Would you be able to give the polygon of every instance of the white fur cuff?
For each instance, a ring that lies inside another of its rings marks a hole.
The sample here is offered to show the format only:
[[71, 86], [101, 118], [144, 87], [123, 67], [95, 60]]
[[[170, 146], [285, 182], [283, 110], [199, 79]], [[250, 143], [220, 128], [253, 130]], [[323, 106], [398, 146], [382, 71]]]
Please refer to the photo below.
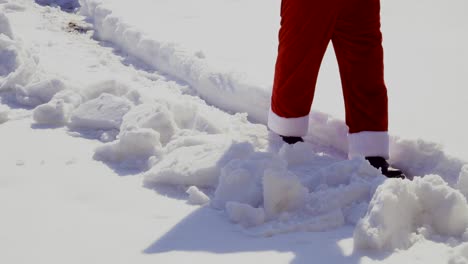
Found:
[[281, 117], [274, 113], [270, 108], [268, 119], [268, 127], [274, 132], [280, 135], [285, 136], [296, 136], [301, 137], [307, 135], [308, 128], [309, 122], [309, 115], [301, 117], [295, 118], [287, 118]]
[[361, 157], [378, 156], [386, 158], [384, 159], [389, 159], [389, 137], [388, 132], [382, 132], [364, 131], [362, 132], [349, 134], [348, 137], [349, 150], [348, 151], [348, 157], [351, 159], [357, 157]]

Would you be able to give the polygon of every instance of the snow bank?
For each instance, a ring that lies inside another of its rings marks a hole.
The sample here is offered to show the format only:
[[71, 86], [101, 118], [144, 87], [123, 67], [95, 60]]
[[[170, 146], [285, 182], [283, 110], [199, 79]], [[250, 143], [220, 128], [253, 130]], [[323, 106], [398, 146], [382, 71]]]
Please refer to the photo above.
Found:
[[228, 111], [239, 112], [247, 112], [252, 120], [266, 122], [268, 108], [270, 101], [270, 95], [267, 89], [250, 85], [244, 82], [238, 74], [227, 72], [222, 72], [212, 69], [203, 57], [189, 51], [178, 44], [162, 42], [150, 38], [144, 33], [129, 25], [120, 17], [113, 15], [112, 10], [109, 9], [98, 0], [80, 0], [81, 6], [81, 14], [91, 19], [99, 39], [109, 41], [123, 49], [128, 53], [157, 69], [187, 82], [194, 89], [209, 103], [217, 106]]
[[419, 240], [425, 234], [429, 234], [456, 237], [461, 237], [468, 229], [468, 206], [466, 198], [457, 190], [450, 187], [439, 175], [429, 175], [422, 178], [418, 177], [412, 181], [402, 180], [388, 180], [378, 188], [370, 204], [366, 216], [357, 224], [354, 235], [356, 248], [391, 249], [399, 248], [406, 249]]

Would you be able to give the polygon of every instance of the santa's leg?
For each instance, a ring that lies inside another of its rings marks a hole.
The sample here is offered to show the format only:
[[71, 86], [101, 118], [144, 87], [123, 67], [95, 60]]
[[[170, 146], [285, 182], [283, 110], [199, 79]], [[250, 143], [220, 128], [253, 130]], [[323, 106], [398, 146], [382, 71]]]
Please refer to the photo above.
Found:
[[388, 124], [388, 113], [387, 92], [384, 80], [384, 70], [382, 40], [382, 35], [380, 29], [380, 0], [347, 0], [338, 17], [336, 27], [332, 39], [339, 66], [345, 102], [346, 122], [349, 128], [349, 154], [350, 158], [357, 156], [367, 157], [372, 156], [377, 156], [388, 159], [389, 153]]
[[271, 105], [268, 121], [269, 128], [276, 133], [283, 136], [301, 137], [307, 134], [309, 114], [314, 95], [315, 86], [322, 59], [333, 33], [338, 13], [340, 0], [329, 0], [325, 1], [311, 0], [283, 0], [281, 6], [281, 26], [279, 34], [279, 43]]

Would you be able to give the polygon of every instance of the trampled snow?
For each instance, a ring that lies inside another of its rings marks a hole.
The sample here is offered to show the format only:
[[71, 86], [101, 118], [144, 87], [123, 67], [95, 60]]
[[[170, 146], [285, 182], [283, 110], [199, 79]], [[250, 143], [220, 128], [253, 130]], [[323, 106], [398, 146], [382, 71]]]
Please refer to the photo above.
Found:
[[[83, 177], [83, 183], [99, 190], [92, 197], [82, 193], [77, 202], [105, 198], [108, 187], [105, 182], [128, 182], [132, 188], [120, 184], [119, 190], [128, 190], [150, 209], [149, 195], [159, 199], [168, 194], [194, 205], [205, 205], [181, 221], [164, 222], [165, 229], [157, 229], [157, 242], [129, 256], [128, 261], [165, 259], [169, 251], [178, 251], [175, 258], [179, 261], [193, 252], [235, 253], [230, 255], [234, 261], [240, 258], [250, 262], [260, 256], [270, 263], [284, 263], [286, 258], [275, 258], [273, 253], [246, 255], [236, 252], [237, 244], [246, 244], [244, 251], [265, 250], [264, 246], [288, 244], [287, 251], [303, 248], [306, 258], [294, 260], [306, 264], [313, 256], [343, 264], [363, 258], [369, 263], [394, 263], [435, 260], [434, 254], [449, 264], [466, 263], [468, 258], [468, 166], [464, 155], [448, 155], [441, 144], [433, 143], [431, 135], [418, 140], [402, 137], [391, 137], [391, 162], [409, 175], [411, 180], [386, 179], [364, 159], [347, 160], [347, 127], [338, 117], [316, 111], [311, 116], [311, 130], [305, 142], [291, 146], [283, 143], [279, 137], [268, 132], [264, 124], [269, 102], [269, 80], [273, 66], [278, 3], [235, 1], [138, 1], [130, 3], [107, 0], [81, 0], [81, 16], [48, 6], [39, 6], [28, 0], [14, 1], [0, 0], [0, 128], [15, 137], [15, 129], [22, 128], [21, 137], [51, 131], [50, 144], [69, 154], [85, 144], [90, 151], [63, 162], [66, 166], [88, 162], [98, 171], [98, 160], [113, 180], [96, 175]], [[62, 178], [30, 164], [48, 164], [39, 156], [47, 151], [41, 142], [43, 148], [17, 153], [13, 162], [3, 151], [1, 158], [14, 163], [15, 169], [7, 168], [0, 178], [0, 188], [7, 190], [4, 198], [15, 197], [15, 191], [39, 180], [41, 173], [29, 173], [13, 179], [8, 175], [22, 167], [29, 172], [40, 171], [54, 180], [49, 188], [74, 188]], [[178, 238], [198, 234], [197, 238], [218, 237], [216, 228], [227, 228], [221, 237], [226, 244], [215, 242], [188, 242]], [[28, 235], [7, 233], [13, 244], [3, 244], [13, 252], [23, 252], [20, 241]], [[78, 6], [76, 1], [35, 1], [40, 4], [57, 5], [69, 11]], [[120, 205], [106, 199], [104, 208], [124, 206], [130, 197], [119, 197]], [[157, 202], [166, 215], [183, 213]], [[143, 213], [129, 204], [127, 208], [135, 219]], [[78, 203], [64, 192], [57, 198], [73, 204]], [[161, 221], [145, 214], [145, 226]], [[419, 254], [420, 247], [431, 248], [433, 254]], [[391, 23], [392, 5], [383, 8]], [[107, 242], [120, 250], [126, 250], [109, 237]], [[372, 258], [362, 249], [369, 249], [380, 257]], [[324, 240], [330, 248], [339, 247], [339, 251], [321, 248]], [[137, 254], [166, 253], [146, 258]], [[165, 204], [178, 204], [173, 199], [163, 198]], [[150, 19], [146, 12], [152, 13], [155, 21], [142, 25]], [[239, 11], [244, 11], [244, 20], [238, 23]], [[260, 18], [259, 23], [249, 28], [248, 23]], [[199, 258], [206, 262], [217, 253]], [[15, 257], [8, 255], [5, 262], [13, 263]], [[119, 179], [116, 175], [141, 175]], [[50, 209], [50, 218], [60, 213]], [[138, 17], [132, 12], [145, 10]], [[66, 133], [78, 138], [68, 140]], [[40, 238], [33, 239], [38, 242], [49, 243]], [[5, 207], [10, 213], [14, 211], [12, 206]], [[466, 128], [458, 123], [459, 131]], [[58, 202], [47, 198], [50, 204]]]

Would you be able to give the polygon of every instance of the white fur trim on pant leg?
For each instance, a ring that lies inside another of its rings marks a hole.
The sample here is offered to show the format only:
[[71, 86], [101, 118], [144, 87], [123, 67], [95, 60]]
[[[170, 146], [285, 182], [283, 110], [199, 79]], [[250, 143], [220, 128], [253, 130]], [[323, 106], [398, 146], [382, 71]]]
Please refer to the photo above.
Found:
[[364, 131], [363, 132], [355, 133], [348, 134], [348, 145], [349, 143], [348, 157], [351, 159], [357, 157], [361, 157], [378, 156], [386, 158], [384, 159], [389, 159], [389, 137], [388, 132]]
[[270, 108], [268, 119], [268, 127], [274, 132], [280, 135], [285, 136], [294, 136], [301, 137], [307, 135], [308, 128], [309, 122], [309, 115], [301, 117], [295, 118], [287, 118], [281, 117], [276, 114]]

